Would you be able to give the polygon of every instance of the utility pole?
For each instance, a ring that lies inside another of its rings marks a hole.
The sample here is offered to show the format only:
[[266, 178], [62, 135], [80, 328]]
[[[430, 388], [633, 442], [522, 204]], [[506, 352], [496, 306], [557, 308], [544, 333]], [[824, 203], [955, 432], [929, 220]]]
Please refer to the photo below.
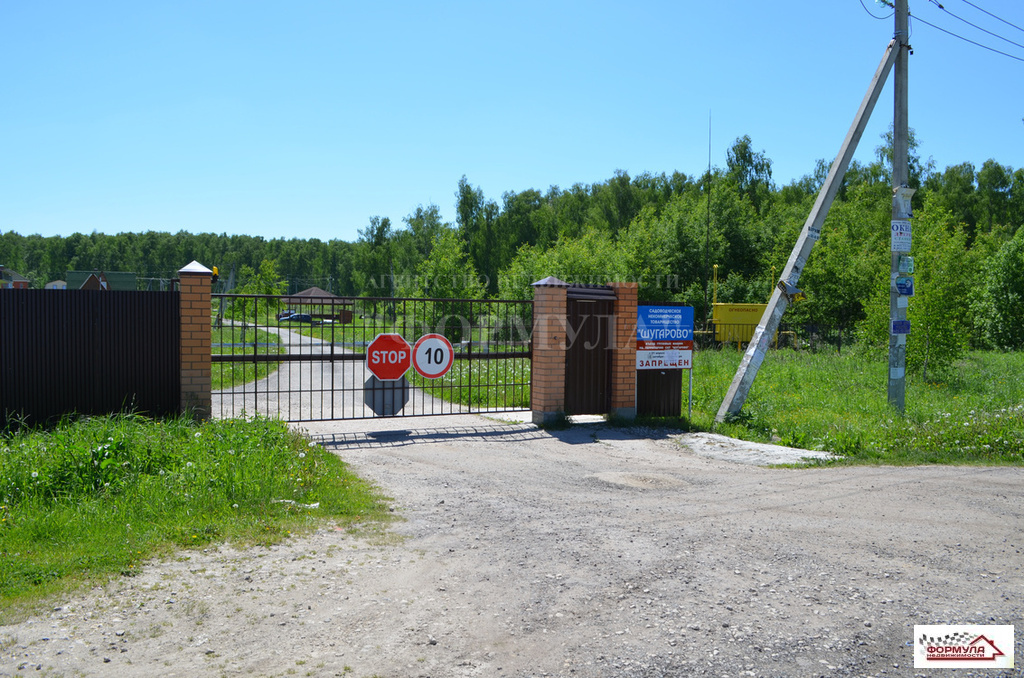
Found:
[[905, 263], [901, 270], [901, 261], [910, 262], [909, 254], [911, 241], [911, 198], [914, 192], [909, 186], [908, 62], [910, 53], [908, 23], [908, 0], [895, 0], [895, 40], [898, 45], [894, 77], [894, 107], [892, 180], [893, 184], [890, 289], [890, 309], [888, 401], [901, 415], [905, 412], [905, 392], [906, 342], [909, 326], [907, 319], [908, 296], [903, 296], [896, 282], [900, 273], [913, 273], [912, 264]]

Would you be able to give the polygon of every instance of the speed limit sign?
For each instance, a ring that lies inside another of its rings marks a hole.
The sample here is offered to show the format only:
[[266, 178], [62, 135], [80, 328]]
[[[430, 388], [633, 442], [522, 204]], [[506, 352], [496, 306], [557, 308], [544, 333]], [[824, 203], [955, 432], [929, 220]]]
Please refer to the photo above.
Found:
[[449, 371], [454, 361], [454, 353], [452, 345], [447, 338], [439, 334], [432, 333], [421, 336], [414, 346], [412, 358], [415, 370], [425, 378], [433, 379], [441, 377]]

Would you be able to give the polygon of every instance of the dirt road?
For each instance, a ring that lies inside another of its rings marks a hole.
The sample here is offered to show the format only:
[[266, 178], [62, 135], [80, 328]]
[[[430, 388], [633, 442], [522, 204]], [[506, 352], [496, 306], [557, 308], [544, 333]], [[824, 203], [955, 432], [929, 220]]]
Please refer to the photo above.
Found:
[[[751, 464], [793, 457], [707, 436], [670, 435], [661, 431], [583, 426], [553, 433], [463, 416], [456, 420], [404, 420], [415, 430], [372, 434], [325, 425], [312, 433], [387, 491], [401, 520], [383, 541], [368, 541], [331, 529], [269, 549], [202, 551], [147, 566], [142, 574], [67, 601], [25, 623], [0, 628], [0, 675], [131, 676], [584, 676], [931, 676], [911, 667], [914, 623], [1016, 623], [1020, 664], [1024, 611], [1024, 469], [947, 467], [782, 469]], [[1009, 672], [957, 670], [934, 675], [1020, 675]]]

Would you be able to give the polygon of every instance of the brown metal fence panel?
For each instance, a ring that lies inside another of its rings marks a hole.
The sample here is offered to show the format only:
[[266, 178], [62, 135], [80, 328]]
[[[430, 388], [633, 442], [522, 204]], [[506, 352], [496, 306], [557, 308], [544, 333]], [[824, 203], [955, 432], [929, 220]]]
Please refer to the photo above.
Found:
[[568, 336], [566, 356], [565, 393], [566, 412], [571, 415], [590, 414], [605, 414], [609, 412], [611, 392], [609, 378], [611, 372], [610, 321], [614, 308], [614, 298], [574, 298], [570, 296], [567, 301], [567, 326]]
[[[212, 329], [213, 415], [221, 417], [265, 416], [297, 422], [381, 417], [367, 403], [367, 391], [383, 396], [385, 388], [409, 399], [393, 415], [420, 416], [529, 410], [530, 401], [532, 301], [394, 298], [354, 298], [213, 294], [215, 316]], [[372, 383], [366, 365], [366, 347], [378, 334], [400, 334], [412, 347], [423, 334], [443, 334], [453, 346], [453, 367], [440, 378], [426, 379], [410, 367], [404, 379], [387, 386]]]
[[14, 423], [43, 424], [70, 413], [96, 415], [127, 411], [157, 416], [176, 414], [180, 406], [179, 293], [69, 290], [19, 290], [0, 292], [0, 421], [4, 427]]

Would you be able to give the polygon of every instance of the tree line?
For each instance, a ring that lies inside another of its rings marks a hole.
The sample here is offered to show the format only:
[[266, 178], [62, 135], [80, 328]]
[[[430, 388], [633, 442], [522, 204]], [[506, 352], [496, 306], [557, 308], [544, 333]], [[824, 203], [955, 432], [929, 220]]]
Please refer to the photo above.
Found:
[[[808, 175], [780, 187], [772, 179], [772, 161], [744, 135], [727, 150], [726, 165], [697, 175], [617, 172], [604, 182], [505, 193], [496, 201], [462, 177], [455, 191], [456, 223], [444, 222], [436, 205], [419, 206], [398, 224], [383, 216], [372, 216], [356, 240], [272, 239], [243, 235], [175, 233], [74, 234], [68, 237], [23, 236], [11, 231], [0, 235], [0, 262], [30, 278], [36, 287], [71, 270], [134, 271], [148, 284], [176, 276], [175, 271], [190, 260], [218, 266], [225, 283], [230, 271], [258, 271], [265, 260], [274, 262], [290, 293], [315, 285], [342, 296], [493, 296], [529, 299], [530, 283], [552, 274], [570, 282], [637, 281], [643, 301], [679, 300], [695, 306], [698, 319], [709, 314], [711, 268], [717, 264], [719, 302], [765, 302], [830, 168], [823, 160]], [[936, 353], [969, 346], [1021, 347], [1024, 339], [1024, 234], [1024, 171], [988, 159], [979, 169], [969, 162], [939, 170], [919, 157], [912, 135], [910, 183], [914, 188], [913, 250], [917, 292], [910, 306], [911, 342], [924, 367], [944, 363]], [[881, 342], [887, 337], [892, 133], [884, 135], [872, 162], [852, 162], [800, 283], [808, 298], [787, 312], [787, 320], [859, 328], [864, 340]]]

